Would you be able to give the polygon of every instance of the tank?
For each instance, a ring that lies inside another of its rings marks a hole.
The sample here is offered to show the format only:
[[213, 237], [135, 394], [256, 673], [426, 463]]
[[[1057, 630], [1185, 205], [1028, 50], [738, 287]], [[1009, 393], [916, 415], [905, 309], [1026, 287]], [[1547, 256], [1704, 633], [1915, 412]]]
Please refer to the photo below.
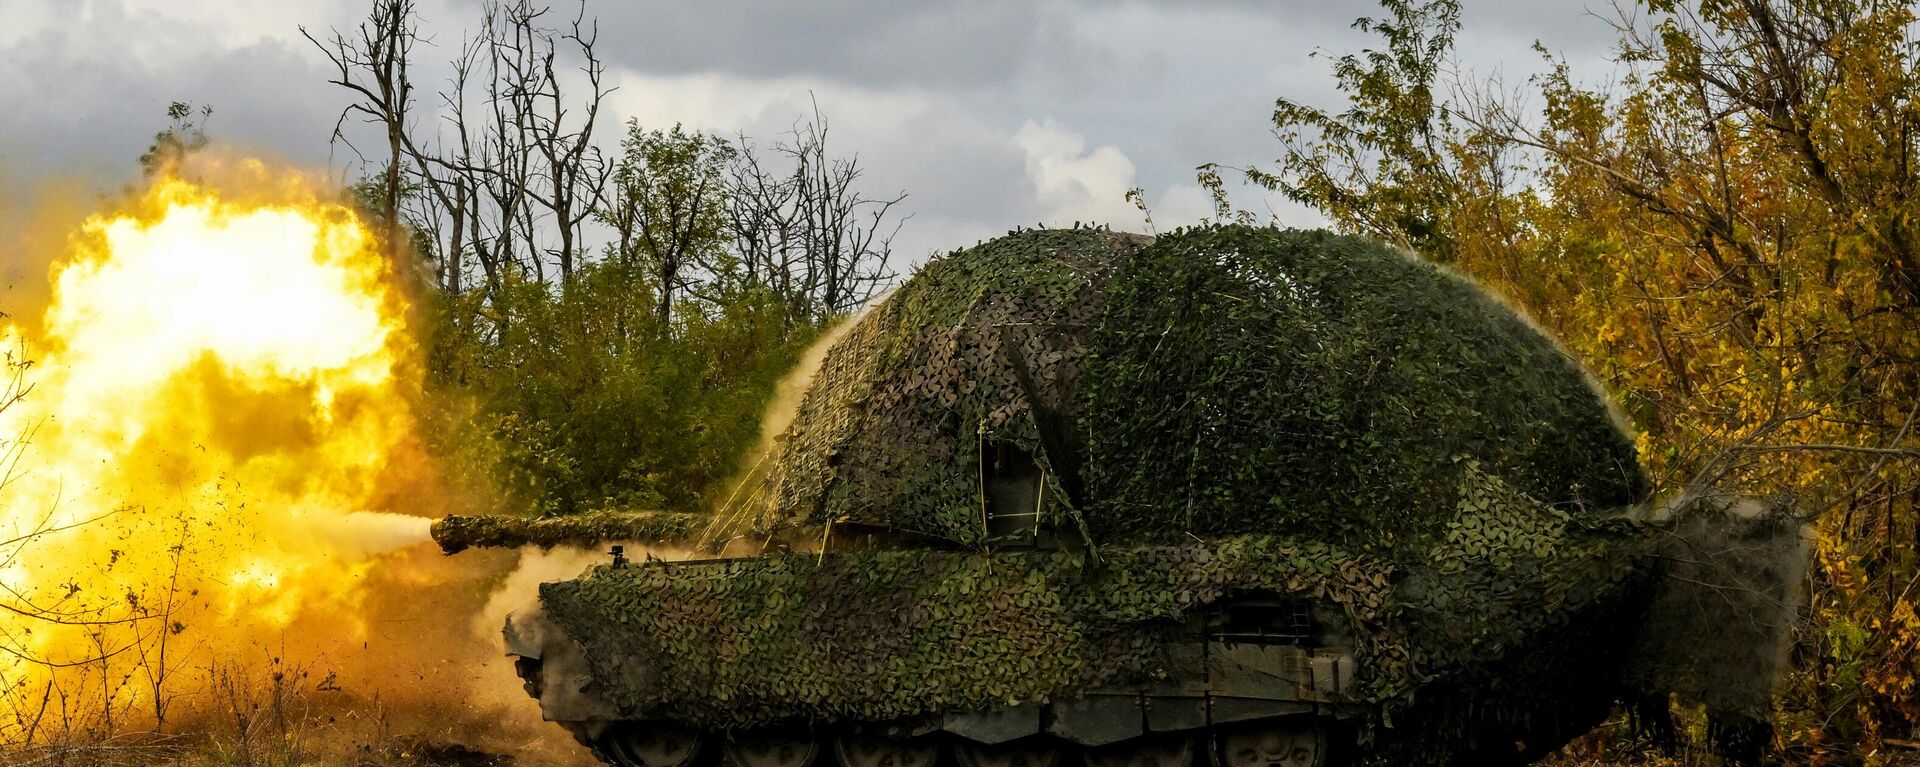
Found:
[[[1671, 592], [1674, 504], [1652, 505], [1632, 437], [1583, 368], [1520, 315], [1444, 269], [1367, 240], [1314, 231], [1218, 225], [1148, 237], [1090, 228], [1020, 231], [934, 259], [838, 336], [761, 471], [721, 510], [697, 515], [661, 512], [536, 521], [448, 518], [434, 527], [443, 546], [624, 542], [604, 565], [540, 588], [539, 603], [507, 620], [505, 644], [540, 711], [611, 765], [685, 767], [723, 761], [745, 767], [930, 767], [948, 760], [961, 767], [1315, 767], [1340, 764], [1526, 764], [1594, 727], [1623, 699], [1663, 696], [1708, 663], [1768, 679], [1779, 670], [1773, 646], [1652, 665], [1643, 656], [1677, 654], [1645, 629], [1679, 630], [1695, 606]], [[1790, 571], [1754, 600], [1759, 646], [1776, 640], [1790, 612]], [[1760, 530], [1794, 530], [1780, 511], [1744, 511], [1703, 496], [1683, 501]], [[641, 551], [691, 546], [702, 558], [662, 562]], [[1740, 705], [1764, 717], [1766, 682]], [[1693, 568], [1688, 582], [1712, 582], [1711, 568]]]

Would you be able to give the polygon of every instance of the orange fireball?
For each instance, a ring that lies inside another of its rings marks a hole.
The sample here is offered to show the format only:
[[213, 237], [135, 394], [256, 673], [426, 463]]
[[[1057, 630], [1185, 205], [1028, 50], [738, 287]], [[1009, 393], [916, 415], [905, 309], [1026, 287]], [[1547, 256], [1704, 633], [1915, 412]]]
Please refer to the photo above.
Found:
[[[153, 692], [154, 665], [207, 663], [251, 640], [311, 621], [342, 641], [354, 641], [364, 576], [380, 554], [425, 538], [426, 518], [384, 513], [397, 470], [419, 450], [413, 408], [419, 383], [393, 264], [355, 211], [284, 178], [235, 195], [180, 180], [165, 178], [115, 212], [89, 218], [54, 270], [52, 299], [39, 323], [0, 328], [6, 350], [33, 360], [28, 395], [0, 414], [0, 438], [24, 449], [0, 490], [0, 542], [0, 594], [0, 695], [38, 695], [61, 674], [88, 674], [90, 692], [127, 706]], [[171, 660], [154, 658], [162, 641], [171, 643]]]

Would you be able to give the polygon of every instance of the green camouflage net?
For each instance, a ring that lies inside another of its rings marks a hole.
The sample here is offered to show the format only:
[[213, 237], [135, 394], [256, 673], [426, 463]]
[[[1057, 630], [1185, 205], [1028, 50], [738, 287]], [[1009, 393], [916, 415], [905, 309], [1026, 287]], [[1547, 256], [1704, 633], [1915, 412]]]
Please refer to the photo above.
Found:
[[1467, 460], [1538, 499], [1563, 508], [1609, 509], [1639, 501], [1648, 488], [1633, 446], [1580, 366], [1521, 317], [1460, 278], [1370, 241], [1320, 232], [1232, 226], [1186, 230], [1159, 238], [1115, 271], [1087, 370], [1088, 487], [1094, 502], [1086, 515], [1097, 539], [1150, 539], [1257, 531], [1297, 533], [1324, 539], [1414, 539], [1445, 517]]
[[873, 551], [823, 557], [783, 554], [699, 566], [603, 568], [580, 580], [543, 585], [541, 598], [548, 617], [584, 646], [596, 679], [612, 680], [609, 698], [624, 710], [720, 727], [815, 719], [882, 721], [936, 712], [981, 710], [1032, 701], [1093, 685], [1151, 676], [1164, 640], [1184, 609], [1233, 586], [1315, 593], [1368, 606], [1370, 617], [1384, 606], [1384, 571], [1324, 546], [1249, 537], [1219, 545], [1115, 550], [1098, 569], [1064, 552], [965, 553], [924, 550]]
[[[1078, 408], [1082, 362], [1111, 267], [1145, 242], [1145, 238], [1091, 229], [1022, 231], [931, 262], [859, 322], [827, 355], [783, 440], [776, 467], [761, 494], [760, 530], [790, 525], [851, 524], [878, 526], [972, 545], [983, 538], [979, 481], [982, 445], [1000, 441], [1040, 455], [1032, 399], [1050, 408]], [[1058, 483], [1050, 483], [1042, 517], [1059, 518], [1065, 497]], [[1019, 382], [1014, 365], [1026, 367], [1032, 391]], [[1059, 474], [1043, 454], [1037, 457], [1052, 477]]]
[[[1046, 473], [1042, 518], [1074, 529], [1094, 544], [1186, 540], [1190, 535], [1289, 534], [1334, 541], [1416, 538], [1446, 514], [1466, 461], [1559, 508], [1603, 509], [1637, 502], [1648, 487], [1632, 445], [1579, 365], [1512, 311], [1457, 277], [1377, 244], [1320, 232], [1231, 226], [1183, 230], [1151, 239], [1084, 229], [1018, 232], [931, 263], [833, 346], [788, 432], [760, 498], [758, 531], [832, 523], [885, 527], [971, 546], [983, 543], [981, 454], [998, 442], [1033, 453]], [[1064, 439], [1042, 439], [1050, 415]]]
[[450, 516], [434, 521], [430, 533], [446, 554], [453, 554], [471, 547], [512, 548], [529, 545], [547, 548], [563, 545], [589, 546], [610, 541], [631, 541], [661, 544], [693, 544], [712, 519], [709, 515], [658, 511], [600, 511], [585, 513], [537, 518], [488, 515], [468, 516]]
[[1675, 510], [1674, 521], [1660, 538], [1657, 553], [1669, 573], [1651, 597], [1629, 681], [1645, 694], [1673, 693], [1685, 701], [1704, 704], [1711, 714], [1732, 714], [1763, 722], [1771, 712], [1775, 684], [1788, 662], [1794, 624], [1803, 599], [1811, 542], [1790, 505], [1706, 496]]
[[[1342, 610], [1351, 630], [1361, 679], [1353, 702], [1375, 703], [1373, 721], [1384, 724], [1427, 682], [1470, 679], [1470, 670], [1516, 656], [1529, 638], [1611, 605], [1637, 580], [1639, 535], [1630, 523], [1572, 516], [1538, 503], [1470, 467], [1463, 502], [1449, 518], [1450, 533], [1422, 560], [1390, 561], [1372, 553], [1310, 540], [1251, 535], [1184, 544], [1108, 546], [1097, 561], [1069, 551], [954, 552], [927, 550], [875, 550], [823, 556], [792, 553], [702, 564], [600, 567], [578, 580], [543, 585], [540, 596], [547, 617], [579, 644], [607, 699], [634, 717], [664, 717], [719, 729], [803, 721], [877, 721], [1061, 699], [1096, 685], [1128, 685], [1169, 676], [1167, 650], [1199, 607], [1230, 593], [1259, 592], [1309, 598]], [[1590, 647], [1573, 657], [1609, 656]]]

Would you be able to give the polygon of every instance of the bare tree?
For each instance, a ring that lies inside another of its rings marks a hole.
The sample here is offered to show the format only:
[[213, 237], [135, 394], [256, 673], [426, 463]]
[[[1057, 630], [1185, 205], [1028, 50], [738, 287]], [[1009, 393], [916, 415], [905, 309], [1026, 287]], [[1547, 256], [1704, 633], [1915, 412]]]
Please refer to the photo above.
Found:
[[[571, 279], [576, 263], [582, 225], [587, 221], [607, 181], [609, 169], [591, 140], [601, 104], [609, 90], [602, 85], [605, 66], [593, 50], [598, 38], [597, 21], [586, 21], [584, 1], [567, 31], [556, 40], [553, 33], [533, 26], [548, 9], [532, 7], [522, 0], [507, 14], [517, 30], [534, 29], [528, 36], [540, 43], [536, 55], [539, 70], [531, 80], [537, 87], [527, 104], [535, 107], [525, 117], [541, 167], [542, 188], [533, 198], [550, 213], [558, 241], [555, 251], [562, 281]], [[587, 86], [580, 108], [585, 111], [577, 123], [569, 122], [569, 105], [555, 63], [561, 42], [570, 43], [580, 59]]]
[[[118, 712], [112, 693], [126, 679], [109, 673], [109, 664], [139, 643], [141, 626], [151, 618], [117, 600], [91, 601], [76, 588], [58, 587], [44, 591], [0, 576], [0, 712], [0, 743], [30, 746], [45, 740], [52, 724], [70, 724], [67, 705], [69, 690], [90, 690], [95, 673], [104, 692], [101, 700], [88, 701], [89, 715], [98, 714], [107, 731]], [[47, 507], [22, 528], [5, 531], [0, 539], [0, 574], [10, 570], [30, 546], [120, 512], [119, 508], [73, 522], [60, 520], [61, 498], [43, 499]], [[17, 406], [33, 389], [26, 376], [32, 364], [21, 349], [0, 350], [0, 413]], [[25, 473], [25, 460], [36, 426], [29, 422], [21, 433], [0, 434], [0, 492], [17, 482]], [[41, 653], [33, 631], [58, 627], [85, 635], [88, 649], [66, 646], [58, 658]], [[60, 716], [49, 719], [56, 694], [61, 705]]]
[[333, 138], [353, 148], [342, 127], [353, 114], [382, 127], [387, 146], [380, 201], [383, 236], [389, 248], [399, 248], [403, 158], [417, 155], [407, 134], [407, 118], [413, 102], [413, 87], [408, 70], [412, 48], [419, 39], [417, 17], [412, 0], [375, 0], [367, 18], [349, 34], [335, 29], [324, 43], [303, 26], [299, 30], [334, 65], [334, 77], [328, 82], [355, 92], [357, 100], [342, 109], [334, 127]]
[[508, 273], [532, 273], [538, 280], [545, 277], [530, 224], [531, 142], [527, 116], [531, 111], [531, 94], [535, 89], [531, 27], [517, 23], [496, 3], [487, 4], [481, 37], [486, 52], [487, 76], [484, 87], [487, 114], [480, 129], [479, 150], [473, 158], [477, 163], [463, 167], [476, 181], [492, 210], [483, 213], [477, 200], [474, 222], [478, 255], [495, 289], [492, 294], [496, 304], [503, 296], [497, 287]]
[[766, 286], [788, 303], [790, 316], [804, 315], [804, 302], [793, 302], [794, 288], [791, 278], [796, 269], [801, 243], [798, 206], [794, 204], [798, 185], [767, 170], [756, 147], [742, 134], [737, 141], [741, 151], [729, 170], [728, 225], [745, 280]]
[[[457, 67], [455, 96], [447, 96], [464, 155], [448, 165], [462, 170], [485, 194], [491, 211], [489, 228], [476, 213], [470, 224], [485, 229], [488, 246], [477, 253], [494, 281], [499, 269], [510, 265], [530, 270], [537, 281], [547, 279], [545, 255], [552, 256], [561, 281], [569, 280], [581, 261], [583, 230], [607, 181], [609, 169], [593, 139], [601, 105], [609, 90], [603, 84], [605, 66], [596, 53], [597, 23], [587, 20], [584, 2], [565, 32], [544, 26], [551, 9], [520, 0], [507, 5], [488, 4], [481, 39], [488, 69], [484, 100], [490, 114], [480, 129], [479, 153], [472, 153], [463, 96], [470, 67]], [[561, 56], [578, 56], [587, 88], [576, 104], [562, 76]], [[550, 248], [541, 239], [549, 231], [558, 240]]]
[[740, 139], [741, 150], [730, 171], [727, 215], [739, 264], [749, 280], [764, 282], [786, 304], [790, 322], [818, 323], [860, 306], [894, 275], [889, 269], [892, 239], [906, 219], [894, 216], [894, 208], [907, 197], [904, 192], [885, 198], [867, 197], [858, 185], [863, 173], [858, 156], [835, 158], [828, 147], [829, 124], [815, 104], [811, 118], [800, 123], [770, 152], [785, 162], [784, 169], [769, 171], [762, 156], [743, 135]]
[[[434, 229], [433, 241], [437, 257], [436, 283], [446, 294], [457, 296], [464, 290], [465, 253], [478, 250], [474, 235], [478, 225], [474, 208], [481, 184], [472, 171], [474, 154], [473, 139], [467, 117], [467, 90], [473, 69], [484, 48], [484, 40], [463, 39], [458, 54], [449, 63], [453, 72], [449, 88], [438, 93], [443, 111], [442, 120], [450, 125], [453, 133], [450, 146], [435, 146], [433, 152], [425, 151], [409, 136], [406, 143], [414, 172], [429, 195], [428, 205], [411, 218]], [[489, 290], [498, 283], [489, 278]]]
[[879, 286], [894, 276], [888, 269], [892, 240], [905, 219], [891, 218], [892, 209], [906, 197], [904, 191], [890, 198], [867, 198], [856, 185], [862, 174], [857, 154], [844, 159], [832, 157], [828, 149], [829, 125], [815, 104], [811, 120], [795, 128], [792, 143], [777, 148], [794, 162], [795, 204], [798, 214], [799, 234], [804, 252], [805, 287], [816, 323], [850, 310], [869, 299]]

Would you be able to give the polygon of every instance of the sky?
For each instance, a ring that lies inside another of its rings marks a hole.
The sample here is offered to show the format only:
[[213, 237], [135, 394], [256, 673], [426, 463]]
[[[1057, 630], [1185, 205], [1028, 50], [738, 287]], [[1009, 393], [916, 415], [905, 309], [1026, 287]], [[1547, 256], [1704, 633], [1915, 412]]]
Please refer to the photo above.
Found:
[[[1268, 164], [1280, 153], [1268, 119], [1276, 96], [1330, 108], [1341, 105], [1325, 55], [1356, 51], [1370, 42], [1351, 22], [1379, 12], [1373, 1], [1349, 0], [714, 0], [691, 2], [588, 0], [613, 87], [600, 130], [611, 142], [630, 117], [646, 127], [686, 126], [771, 143], [816, 101], [831, 123], [834, 150], [860, 156], [868, 191], [878, 196], [907, 193], [895, 254], [903, 265], [1022, 226], [1092, 221], [1138, 231], [1146, 225], [1123, 193], [1141, 186], [1160, 229], [1193, 221], [1209, 210], [1193, 174], [1201, 163]], [[328, 63], [299, 31], [347, 27], [365, 14], [369, 0], [0, 0], [0, 203], [51, 182], [74, 188], [112, 190], [136, 179], [138, 158], [175, 100], [213, 105], [210, 135], [244, 151], [349, 178], [363, 171], [353, 153], [328, 142], [347, 92], [326, 83]], [[1615, 13], [1608, 0], [1465, 0], [1457, 68], [1517, 85], [1542, 68], [1536, 39], [1596, 80], [1609, 71]], [[479, 0], [420, 0], [422, 26], [434, 44], [416, 49], [424, 102], [438, 86], [435, 64], [447, 60], [481, 17]], [[1237, 201], [1291, 226], [1321, 223], [1316, 213], [1272, 196], [1246, 192]]]

